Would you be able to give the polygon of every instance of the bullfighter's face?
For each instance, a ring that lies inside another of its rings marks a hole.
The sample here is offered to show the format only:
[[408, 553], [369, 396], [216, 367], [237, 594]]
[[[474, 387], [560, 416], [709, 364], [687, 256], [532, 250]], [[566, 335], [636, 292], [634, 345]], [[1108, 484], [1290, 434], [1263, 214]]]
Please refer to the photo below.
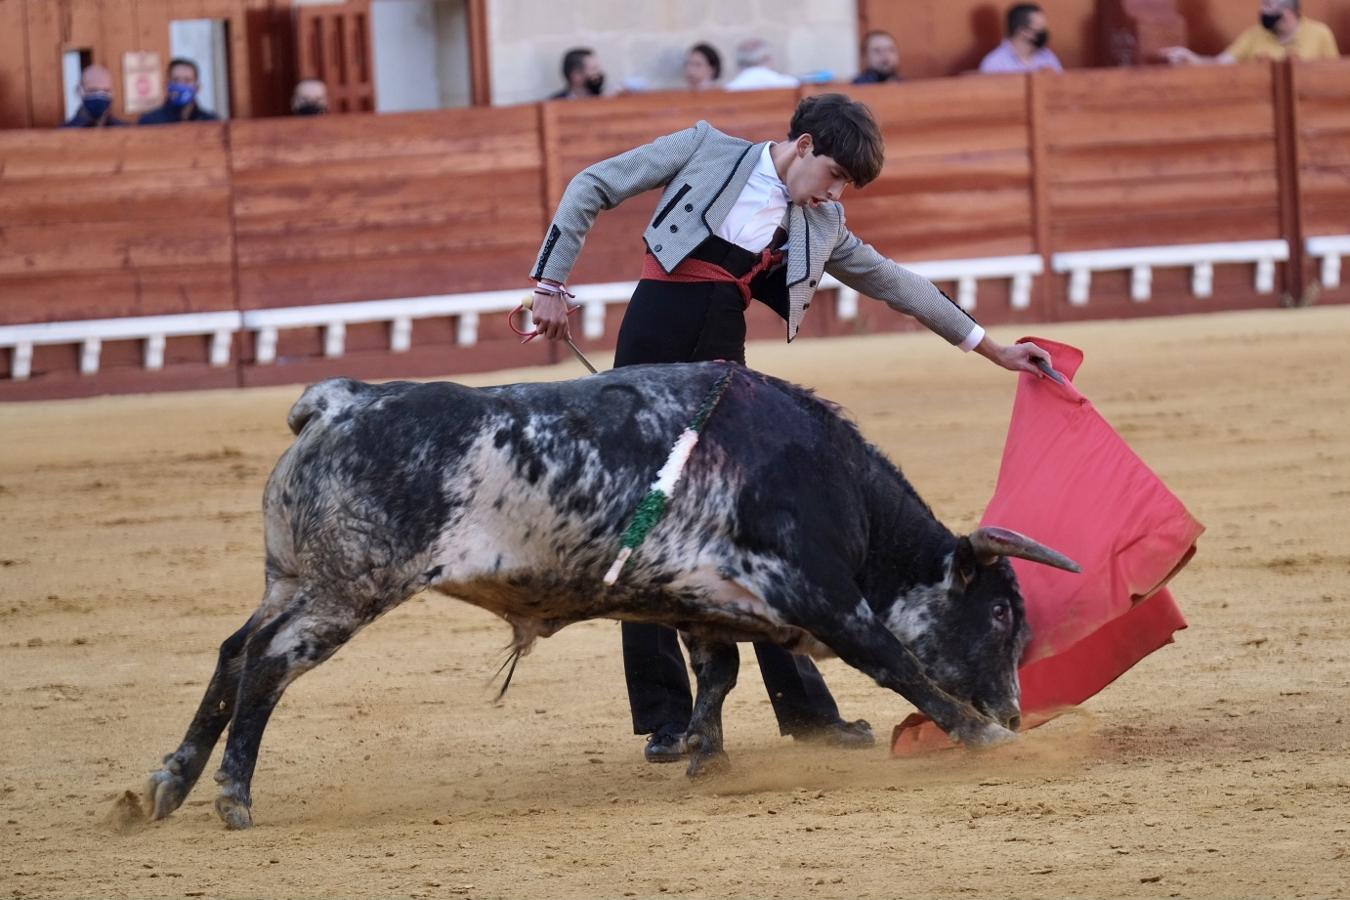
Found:
[[813, 206], [840, 199], [851, 178], [841, 165], [831, 157], [815, 154], [811, 135], [803, 135], [794, 142], [794, 150], [783, 179], [788, 189], [790, 203]]

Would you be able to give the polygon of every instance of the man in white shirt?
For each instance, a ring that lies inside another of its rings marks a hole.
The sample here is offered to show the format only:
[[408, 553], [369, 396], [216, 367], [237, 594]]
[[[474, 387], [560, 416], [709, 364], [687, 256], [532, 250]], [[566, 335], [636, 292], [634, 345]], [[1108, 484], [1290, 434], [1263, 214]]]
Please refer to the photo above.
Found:
[[[755, 144], [717, 131], [705, 122], [586, 168], [569, 183], [536, 262], [534, 312], [539, 331], [554, 341], [568, 335], [566, 279], [599, 212], [657, 186], [665, 189], [645, 238], [643, 275], [625, 313], [617, 340], [615, 366], [720, 360], [745, 363], [745, 311], [753, 296], [775, 309], [786, 320], [788, 341], [796, 334], [821, 277], [826, 270], [846, 284], [915, 318], [962, 350], [974, 350], [1006, 369], [1032, 371], [1050, 356], [1033, 344], [1001, 345], [929, 281], [883, 257], [848, 231], [839, 199], [848, 184], [865, 185], [880, 174], [884, 153], [881, 134], [867, 107], [840, 94], [823, 94], [800, 101], [784, 142]], [[635, 733], [651, 735], [645, 753], [650, 762], [673, 762], [685, 755], [684, 734], [692, 712], [691, 688], [676, 632], [663, 626], [624, 622], [624, 661]], [[754, 644], [781, 733], [843, 747], [870, 746], [875, 739], [866, 721], [845, 722], [813, 662], [769, 643]]]
[[725, 85], [725, 90], [732, 91], [795, 87], [799, 86], [799, 80], [792, 76], [778, 72], [772, 68], [772, 51], [767, 41], [757, 38], [751, 38], [739, 43], [736, 48], [736, 58], [739, 70], [738, 75]]

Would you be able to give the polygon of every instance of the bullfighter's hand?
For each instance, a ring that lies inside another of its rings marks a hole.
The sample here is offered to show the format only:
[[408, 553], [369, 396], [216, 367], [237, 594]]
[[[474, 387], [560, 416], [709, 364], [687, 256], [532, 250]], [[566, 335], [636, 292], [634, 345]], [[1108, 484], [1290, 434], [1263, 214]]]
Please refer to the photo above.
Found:
[[1053, 367], [1050, 354], [1032, 342], [1026, 342], [1010, 345], [1003, 345], [986, 336], [975, 349], [978, 352], [1004, 368], [1014, 371], [1027, 371], [1044, 378], [1044, 374], [1038, 365], [1037, 360], [1043, 361], [1047, 367]]
[[533, 295], [532, 315], [538, 332], [551, 341], [563, 340], [569, 336], [568, 321], [569, 306], [565, 298], [557, 294], [537, 292]]

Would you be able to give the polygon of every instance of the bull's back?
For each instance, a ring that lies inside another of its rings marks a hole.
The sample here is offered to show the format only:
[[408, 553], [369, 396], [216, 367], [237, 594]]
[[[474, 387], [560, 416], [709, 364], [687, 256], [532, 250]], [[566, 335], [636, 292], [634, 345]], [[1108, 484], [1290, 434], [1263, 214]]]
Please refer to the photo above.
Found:
[[[546, 534], [564, 556], [584, 547], [598, 559], [606, 556], [680, 435], [707, 402], [729, 365], [709, 364], [630, 367], [577, 381], [475, 388], [449, 383], [371, 385], [337, 378], [309, 387], [287, 419], [298, 438], [274, 471], [268, 490], [269, 545], [292, 541], [292, 553], [348, 554], [356, 548], [324, 545], [346, 530], [364, 535], [364, 545], [394, 557], [426, 556], [434, 547], [486, 539], [506, 547], [533, 546]], [[703, 520], [700, 527], [722, 530], [732, 527], [731, 519], [759, 521], [799, 515], [801, 494], [836, 495], [827, 468], [850, 455], [839, 443], [862, 445], [861, 438], [833, 407], [792, 386], [738, 366], [708, 424], [708, 445], [690, 459], [690, 487], [676, 498], [675, 519]], [[757, 502], [733, 515], [741, 486], [749, 484], [773, 509]]]

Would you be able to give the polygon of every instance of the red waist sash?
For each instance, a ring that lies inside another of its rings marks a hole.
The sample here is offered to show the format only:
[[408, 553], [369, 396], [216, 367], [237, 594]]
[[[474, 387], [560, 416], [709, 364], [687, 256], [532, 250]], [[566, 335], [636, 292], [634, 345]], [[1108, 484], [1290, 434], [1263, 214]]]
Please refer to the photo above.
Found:
[[656, 257], [649, 252], [644, 255], [642, 279], [680, 283], [705, 283], [710, 282], [735, 284], [741, 294], [744, 304], [748, 307], [752, 298], [750, 283], [755, 277], [779, 264], [784, 257], [783, 251], [766, 249], [760, 253], [759, 262], [739, 278], [720, 265], [687, 256], [672, 272], [666, 272]]

